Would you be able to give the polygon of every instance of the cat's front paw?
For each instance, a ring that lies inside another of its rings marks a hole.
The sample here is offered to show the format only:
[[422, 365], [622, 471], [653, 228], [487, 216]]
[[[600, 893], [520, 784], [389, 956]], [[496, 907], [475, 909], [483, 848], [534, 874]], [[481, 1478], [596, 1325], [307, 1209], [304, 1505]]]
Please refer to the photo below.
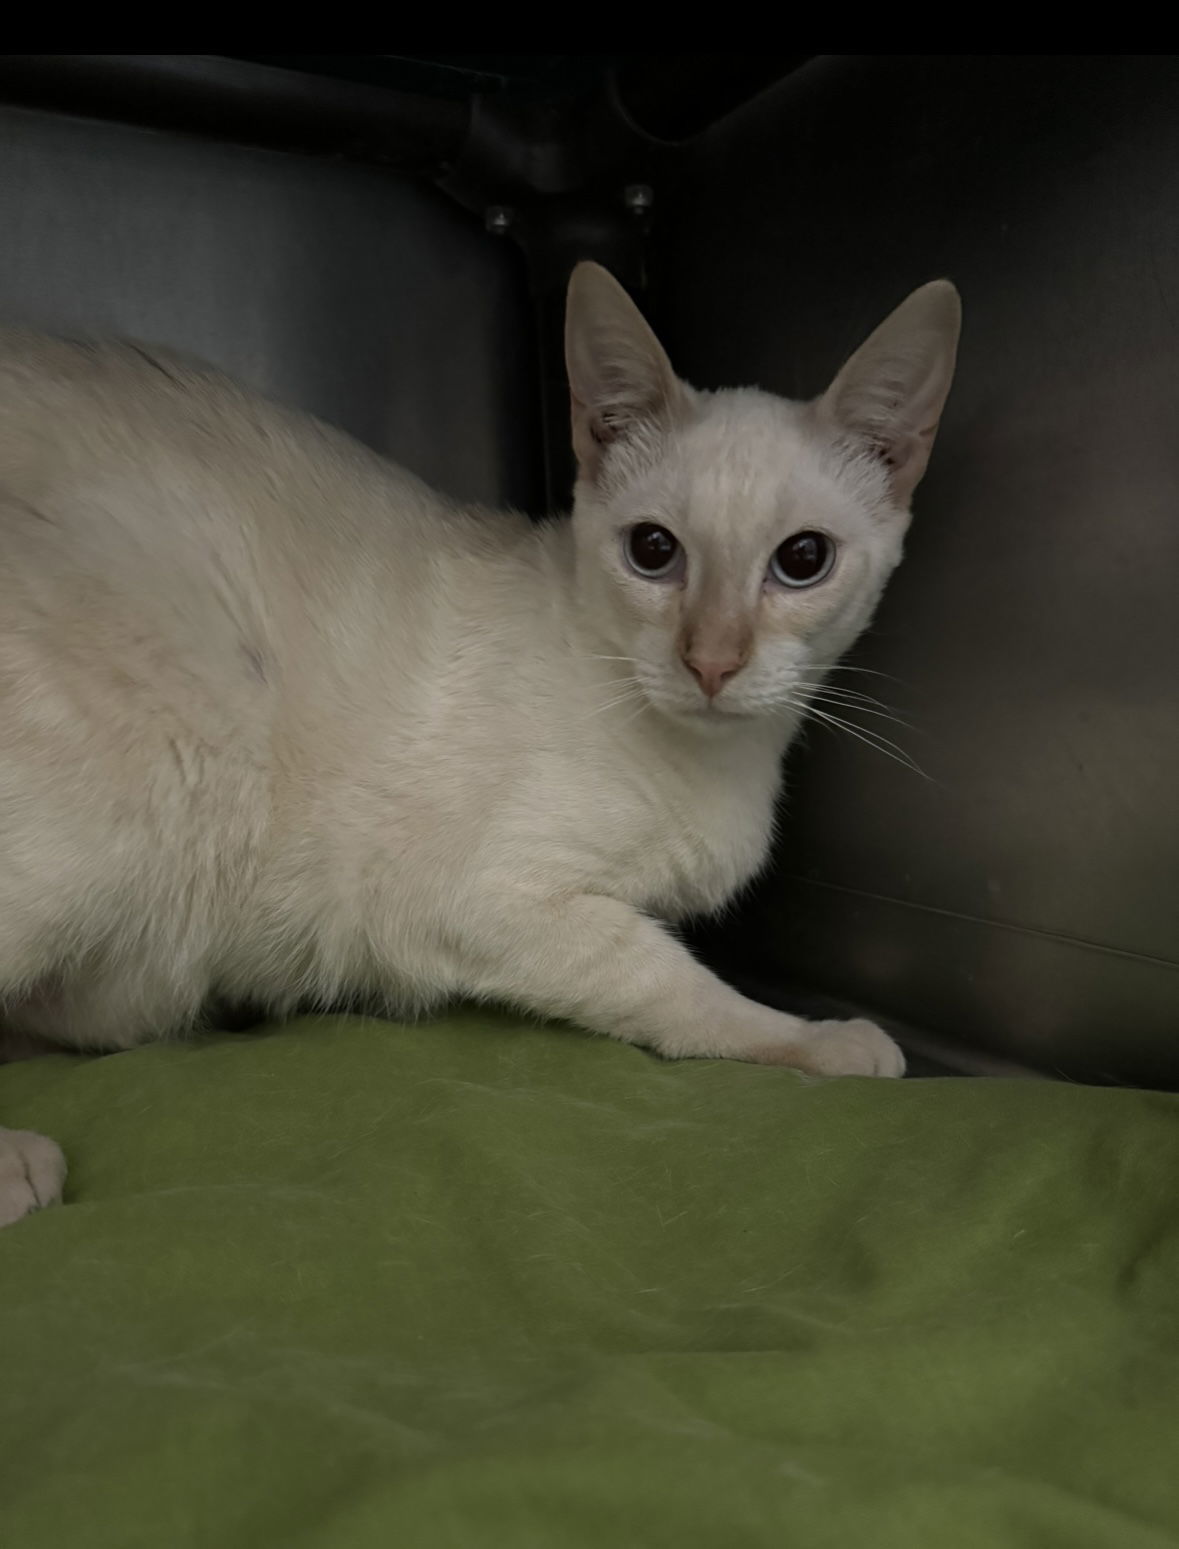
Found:
[[856, 1075], [899, 1079], [906, 1072], [904, 1055], [896, 1042], [873, 1023], [865, 1019], [819, 1021], [808, 1026], [806, 1040], [817, 1074], [837, 1076]]
[[819, 1021], [807, 1023], [793, 1036], [781, 1044], [759, 1048], [751, 1057], [758, 1063], [788, 1065], [820, 1076], [861, 1076], [897, 1078], [905, 1073], [905, 1060], [898, 1044], [874, 1024], [865, 1019]]
[[66, 1161], [58, 1145], [46, 1137], [27, 1131], [0, 1129], [0, 1227], [12, 1224], [32, 1212], [59, 1201], [66, 1176]]

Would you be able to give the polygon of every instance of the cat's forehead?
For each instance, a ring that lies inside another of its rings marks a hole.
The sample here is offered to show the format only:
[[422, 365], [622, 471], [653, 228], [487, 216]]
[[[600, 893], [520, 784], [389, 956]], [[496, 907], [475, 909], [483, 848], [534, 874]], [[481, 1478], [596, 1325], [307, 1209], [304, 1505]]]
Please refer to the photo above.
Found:
[[807, 405], [795, 403], [755, 390], [734, 390], [699, 396], [694, 415], [677, 430], [655, 475], [680, 522], [709, 531], [729, 527], [745, 532], [778, 526], [804, 514], [811, 520], [838, 520], [848, 503], [832, 448], [819, 430]]

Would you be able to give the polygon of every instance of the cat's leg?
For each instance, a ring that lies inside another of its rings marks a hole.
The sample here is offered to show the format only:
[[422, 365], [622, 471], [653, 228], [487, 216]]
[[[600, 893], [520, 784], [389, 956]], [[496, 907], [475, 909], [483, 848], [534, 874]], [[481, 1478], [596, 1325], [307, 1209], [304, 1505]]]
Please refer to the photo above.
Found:
[[592, 1030], [653, 1049], [667, 1057], [715, 1057], [789, 1066], [818, 1075], [901, 1076], [905, 1059], [893, 1039], [866, 1020], [812, 1022], [764, 1007], [727, 986], [700, 963], [664, 928], [627, 904], [595, 894], [543, 900], [516, 896], [475, 919], [467, 943], [471, 951], [464, 975], [466, 990], [576, 1022]]

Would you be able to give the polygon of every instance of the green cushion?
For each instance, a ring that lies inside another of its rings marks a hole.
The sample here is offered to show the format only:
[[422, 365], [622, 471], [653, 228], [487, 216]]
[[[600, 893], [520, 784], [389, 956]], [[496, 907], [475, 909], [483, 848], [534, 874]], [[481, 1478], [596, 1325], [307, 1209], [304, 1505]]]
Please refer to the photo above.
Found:
[[1179, 1098], [1133, 1091], [985, 1080], [806, 1082], [787, 1071], [711, 1062], [670, 1063], [603, 1041], [474, 1013], [415, 1028], [350, 1018], [310, 1019], [259, 1035], [221, 1037], [90, 1060], [60, 1056], [0, 1070], [3, 1122], [54, 1134], [72, 1162], [66, 1203], [0, 1233], [0, 1540], [21, 1549], [390, 1549], [766, 1546], [896, 1549], [1153, 1549], [1179, 1541]]

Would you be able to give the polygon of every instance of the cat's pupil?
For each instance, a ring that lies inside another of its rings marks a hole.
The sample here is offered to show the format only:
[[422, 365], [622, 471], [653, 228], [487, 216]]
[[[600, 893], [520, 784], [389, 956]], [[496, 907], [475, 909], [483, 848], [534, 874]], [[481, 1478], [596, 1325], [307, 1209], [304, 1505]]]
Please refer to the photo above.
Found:
[[805, 531], [796, 534], [781, 544], [776, 553], [777, 565], [787, 578], [797, 582], [803, 582], [813, 579], [822, 571], [828, 560], [829, 541], [822, 533]]
[[678, 540], [667, 529], [652, 523], [641, 523], [632, 529], [629, 536], [630, 556], [637, 570], [653, 573], [661, 572], [667, 569], [675, 558], [679, 548]]

